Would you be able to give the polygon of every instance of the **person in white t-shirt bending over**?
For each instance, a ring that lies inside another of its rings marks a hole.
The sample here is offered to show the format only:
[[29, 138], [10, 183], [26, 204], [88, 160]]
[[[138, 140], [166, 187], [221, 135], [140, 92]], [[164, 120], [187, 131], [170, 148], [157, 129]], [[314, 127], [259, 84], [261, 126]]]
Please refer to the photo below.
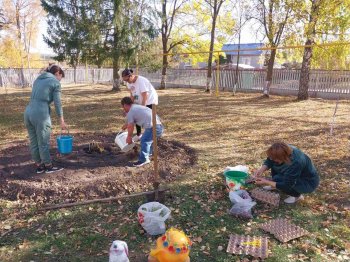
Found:
[[[133, 74], [133, 70], [126, 68], [122, 73], [122, 78], [127, 84], [127, 88], [129, 89], [133, 103], [145, 106], [151, 109], [153, 104], [158, 105], [158, 95], [155, 89], [148, 79], [144, 77]], [[137, 140], [141, 139], [141, 126], [137, 125], [136, 124]]]

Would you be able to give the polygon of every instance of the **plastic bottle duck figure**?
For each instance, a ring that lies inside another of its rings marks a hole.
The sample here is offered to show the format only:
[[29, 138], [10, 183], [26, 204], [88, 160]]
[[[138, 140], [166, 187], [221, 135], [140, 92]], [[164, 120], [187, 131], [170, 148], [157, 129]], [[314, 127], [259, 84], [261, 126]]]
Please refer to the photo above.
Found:
[[192, 244], [190, 240], [183, 231], [173, 228], [169, 228], [164, 235], [158, 238], [156, 244], [156, 248], [151, 250], [148, 260], [148, 262], [190, 262], [189, 254], [190, 250]]

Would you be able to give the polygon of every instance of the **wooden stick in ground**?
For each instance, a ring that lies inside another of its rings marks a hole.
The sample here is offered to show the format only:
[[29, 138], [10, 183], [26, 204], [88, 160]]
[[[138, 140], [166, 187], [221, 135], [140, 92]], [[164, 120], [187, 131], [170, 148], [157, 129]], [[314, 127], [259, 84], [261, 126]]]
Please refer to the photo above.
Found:
[[153, 152], [154, 172], [154, 179], [153, 183], [155, 194], [155, 201], [158, 201], [158, 196], [159, 184], [159, 180], [158, 161], [158, 150], [157, 143], [156, 124], [156, 106], [154, 103], [152, 106], [152, 124], [153, 144]]
[[338, 107], [338, 105], [340, 97], [339, 95], [338, 97], [335, 108], [333, 116], [333, 119], [330, 125], [331, 126], [330, 131], [330, 136], [334, 135], [333, 134], [333, 129], [335, 124], [336, 114]]
[[[132, 194], [122, 196], [105, 198], [99, 199], [90, 200], [79, 202], [71, 203], [67, 203], [52, 205], [44, 206], [43, 208], [39, 209], [39, 211], [43, 211], [56, 209], [65, 208], [76, 206], [86, 205], [94, 203], [102, 202], [106, 202], [118, 200], [127, 198], [132, 197], [142, 196], [151, 193], [156, 193], [153, 191], [146, 191], [148, 192], [143, 192]], [[160, 191], [168, 191], [169, 189], [170, 188], [165, 188]]]

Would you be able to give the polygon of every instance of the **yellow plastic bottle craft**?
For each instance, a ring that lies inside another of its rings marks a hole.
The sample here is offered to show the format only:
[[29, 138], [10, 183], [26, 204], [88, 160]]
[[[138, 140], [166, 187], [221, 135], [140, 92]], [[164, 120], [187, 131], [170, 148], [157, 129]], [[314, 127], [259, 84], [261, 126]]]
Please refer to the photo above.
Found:
[[170, 228], [170, 229], [166, 231], [164, 235], [158, 238], [156, 244], [156, 248], [151, 250], [150, 255], [148, 261], [151, 262], [189, 262], [190, 260], [189, 256], [190, 250], [192, 244], [190, 240], [183, 231], [174, 228]]

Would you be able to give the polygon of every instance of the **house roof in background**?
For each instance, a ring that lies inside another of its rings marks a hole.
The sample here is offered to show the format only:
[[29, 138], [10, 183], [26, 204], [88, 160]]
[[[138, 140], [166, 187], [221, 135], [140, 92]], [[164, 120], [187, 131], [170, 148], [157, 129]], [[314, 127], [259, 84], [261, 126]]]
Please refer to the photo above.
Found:
[[[238, 50], [238, 47], [240, 50], [245, 49], [254, 49], [259, 48], [264, 46], [264, 44], [262, 43], [246, 43], [244, 44], [240, 44], [240, 49], [238, 44], [224, 44], [222, 48], [222, 52], [223, 50], [226, 54], [227, 55], [237, 55], [238, 53], [237, 51], [233, 51], [233, 52], [230, 50]], [[263, 52], [263, 50], [250, 50], [246, 51], [240, 51], [240, 55], [247, 55], [258, 56], [262, 54]]]

